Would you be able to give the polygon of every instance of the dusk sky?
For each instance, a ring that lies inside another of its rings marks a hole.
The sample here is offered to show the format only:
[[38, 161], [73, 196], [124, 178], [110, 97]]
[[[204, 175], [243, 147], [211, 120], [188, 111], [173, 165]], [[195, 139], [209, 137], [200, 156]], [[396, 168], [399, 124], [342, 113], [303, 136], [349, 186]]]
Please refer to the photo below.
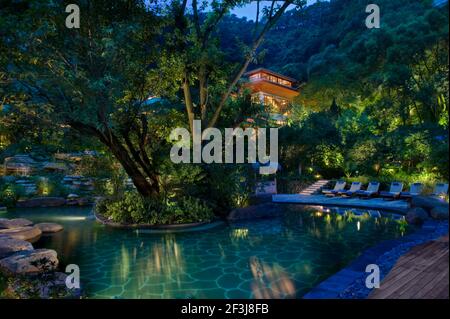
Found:
[[[241, 8], [237, 8], [231, 11], [239, 17], [246, 17], [249, 19], [255, 19], [256, 10], [257, 4], [256, 6], [256, 2], [252, 2], [252, 3]], [[271, 1], [262, 1], [260, 6], [261, 8], [265, 5], [269, 5]], [[317, 1], [315, 0], [307, 0], [307, 4], [309, 5]]]

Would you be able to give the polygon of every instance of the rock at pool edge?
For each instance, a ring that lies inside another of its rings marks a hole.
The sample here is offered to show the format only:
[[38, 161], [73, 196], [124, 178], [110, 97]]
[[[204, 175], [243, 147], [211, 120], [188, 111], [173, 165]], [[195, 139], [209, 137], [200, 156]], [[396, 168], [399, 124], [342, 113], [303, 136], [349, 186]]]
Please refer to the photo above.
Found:
[[33, 222], [29, 220], [22, 218], [12, 219], [8, 219], [0, 218], [0, 229], [5, 228], [5, 229], [9, 229], [23, 227], [29, 226], [33, 225]]
[[414, 207], [409, 210], [406, 215], [406, 219], [409, 224], [418, 225], [424, 224], [422, 223], [429, 218], [427, 211], [422, 208], [418, 207]]
[[449, 208], [444, 206], [439, 206], [433, 208], [430, 213], [431, 217], [438, 220], [447, 220], [449, 217]]
[[52, 271], [57, 268], [59, 263], [56, 251], [48, 249], [38, 249], [31, 251], [26, 251], [18, 252], [10, 256], [0, 260], [0, 271], [1, 271], [7, 274], [11, 274], [15, 275], [20, 274], [33, 274], [42, 272], [47, 271]]
[[32, 242], [38, 239], [42, 233], [40, 229], [37, 227], [25, 226], [27, 227], [23, 227], [8, 229], [1, 229], [0, 232], [0, 237], [5, 236], [15, 239], [22, 240], [30, 241]]
[[55, 233], [63, 230], [64, 229], [63, 226], [55, 223], [40, 223], [35, 225], [37, 227], [43, 232], [41, 233]]
[[7, 257], [15, 253], [20, 251], [24, 251], [33, 250], [33, 248], [32, 244], [26, 241], [22, 240], [14, 239], [6, 236], [2, 236], [2, 238], [0, 238], [0, 259], [3, 258]]

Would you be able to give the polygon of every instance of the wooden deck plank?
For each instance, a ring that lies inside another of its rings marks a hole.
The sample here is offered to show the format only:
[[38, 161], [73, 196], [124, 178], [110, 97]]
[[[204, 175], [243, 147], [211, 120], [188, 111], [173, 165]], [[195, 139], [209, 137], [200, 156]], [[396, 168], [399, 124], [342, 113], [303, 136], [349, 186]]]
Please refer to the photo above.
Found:
[[449, 283], [449, 278], [448, 273], [446, 279], [447, 285], [443, 285], [439, 290], [439, 288], [432, 290], [434, 291], [430, 293], [429, 298], [432, 299], [449, 299], [449, 288], [448, 281]]
[[[447, 278], [447, 283], [448, 281], [448, 262], [447, 264], [447, 269], [441, 270], [441, 272], [436, 275], [435, 272], [430, 272], [428, 273], [431, 277], [419, 291], [415, 291], [411, 297], [417, 299], [423, 298], [424, 296], [431, 295], [434, 290], [438, 290], [439, 289], [434, 289], [434, 287]], [[441, 264], [445, 264], [445, 259], [448, 261], [447, 256], [443, 256], [439, 262], [438, 261], [439, 265]]]
[[[408, 259], [408, 263], [405, 263], [400, 260], [387, 276], [383, 282], [383, 284], [390, 287], [386, 289], [386, 294], [400, 288], [408, 283], [408, 281], [413, 279], [418, 276], [421, 272], [425, 272], [428, 268], [428, 264], [434, 264], [434, 262], [443, 256], [448, 256], [448, 253], [442, 253], [436, 254], [436, 252], [432, 250], [424, 255], [429, 258], [424, 258], [424, 256], [417, 257], [415, 254], [412, 259]], [[408, 258], [409, 256], [405, 257]]]
[[[419, 290], [428, 281], [436, 276], [436, 271], [432, 270], [430, 275], [429, 265], [434, 265], [439, 261], [442, 256], [445, 257], [449, 255], [447, 254], [437, 254], [428, 259], [420, 258], [414, 258], [417, 260], [417, 264], [412, 263], [405, 267], [394, 268], [395, 272], [389, 274], [386, 278], [387, 280], [382, 283], [387, 288], [381, 293], [380, 291], [380, 297], [384, 296], [387, 298], [399, 298], [409, 287], [413, 287], [413, 289]], [[428, 279], [424, 279], [424, 283], [421, 282], [422, 278], [429, 276]], [[428, 262], [428, 265], [423, 263]]]
[[445, 272], [441, 273], [422, 271], [424, 272], [419, 272], [413, 282], [410, 282], [403, 286], [402, 289], [397, 290], [391, 297], [397, 297], [400, 299], [408, 299], [413, 298], [418, 299], [422, 298], [428, 294], [435, 286], [439, 284], [441, 278], [445, 276]]
[[381, 283], [380, 288], [373, 291], [368, 298], [372, 299], [427, 299], [431, 298], [442, 299], [448, 299], [449, 295], [448, 291], [449, 287], [449, 256], [448, 235], [413, 248], [406, 254], [400, 257], [389, 274], [384, 279]]

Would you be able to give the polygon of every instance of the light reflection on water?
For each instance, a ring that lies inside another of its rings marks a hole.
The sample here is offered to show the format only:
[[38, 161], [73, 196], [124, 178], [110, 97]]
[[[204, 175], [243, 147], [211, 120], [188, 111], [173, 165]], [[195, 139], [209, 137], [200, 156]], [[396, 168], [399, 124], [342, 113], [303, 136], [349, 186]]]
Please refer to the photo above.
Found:
[[236, 223], [198, 232], [170, 234], [157, 234], [139, 233], [128, 230], [110, 229], [86, 217], [90, 214], [90, 208], [52, 208], [10, 211], [1, 217], [25, 217], [37, 222], [47, 221], [61, 223], [65, 231], [49, 236], [44, 236], [35, 244], [36, 248], [44, 247], [54, 249], [58, 252], [62, 267], [70, 263], [79, 264], [81, 272], [81, 282], [88, 296], [95, 298], [299, 298], [321, 281], [345, 266], [365, 249], [385, 239], [393, 239], [411, 231], [400, 218], [381, 217], [374, 213], [344, 209], [328, 209], [292, 207], [286, 206], [286, 212], [282, 218], [263, 219]]

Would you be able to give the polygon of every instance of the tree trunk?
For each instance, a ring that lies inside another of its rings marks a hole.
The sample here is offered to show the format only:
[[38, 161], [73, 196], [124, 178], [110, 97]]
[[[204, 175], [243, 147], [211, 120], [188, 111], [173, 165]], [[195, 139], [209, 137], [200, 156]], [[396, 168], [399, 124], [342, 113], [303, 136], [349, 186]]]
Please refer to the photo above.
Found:
[[113, 144], [108, 146], [118, 161], [120, 162], [124, 169], [131, 179], [137, 190], [143, 197], [156, 197], [160, 194], [160, 189], [158, 181], [159, 179], [156, 173], [149, 172], [144, 175], [144, 169], [134, 161], [132, 159], [126, 150], [122, 145], [118, 144]]
[[74, 129], [85, 135], [97, 137], [101, 143], [105, 145], [112, 153], [122, 166], [131, 179], [137, 190], [143, 197], [158, 197], [160, 193], [159, 180], [158, 174], [148, 165], [144, 167], [145, 163], [139, 163], [133, 160], [126, 148], [121, 143], [119, 139], [110, 131], [106, 133], [90, 125], [80, 122], [71, 120], [67, 123]]

